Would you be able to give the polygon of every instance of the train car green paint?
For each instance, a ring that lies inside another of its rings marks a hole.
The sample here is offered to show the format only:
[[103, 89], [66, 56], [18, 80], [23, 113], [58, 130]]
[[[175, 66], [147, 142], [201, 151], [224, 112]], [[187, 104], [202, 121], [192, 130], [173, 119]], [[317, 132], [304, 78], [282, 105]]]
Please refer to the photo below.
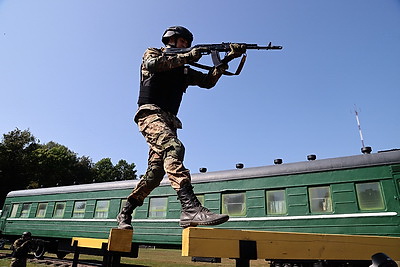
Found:
[[[224, 171], [193, 174], [192, 181], [197, 195], [211, 211], [220, 212], [227, 208], [224, 198], [233, 199], [231, 219], [217, 228], [229, 229], [313, 233], [400, 236], [400, 149], [383, 152], [353, 156]], [[72, 237], [107, 238], [110, 228], [116, 227], [116, 217], [121, 207], [121, 203], [131, 191], [138, 181], [118, 181], [113, 182], [13, 191], [7, 195], [0, 220], [0, 229], [2, 237], [15, 238], [25, 231], [31, 231], [34, 236], [49, 240], [70, 241]], [[179, 227], [180, 203], [166, 178], [158, 188], [154, 190], [141, 207], [136, 209], [133, 218], [134, 242], [170, 246], [180, 246], [182, 229]], [[96, 218], [96, 202], [108, 200], [108, 209], [106, 217]], [[150, 213], [152, 198], [166, 198], [167, 207], [155, 208], [158, 212]], [[78, 219], [73, 213], [76, 201], [85, 202], [85, 209]], [[267, 195], [284, 197], [284, 201], [275, 201], [273, 206], [267, 206]], [[371, 198], [375, 198], [381, 193], [382, 200], [376, 207], [369, 203], [367, 194], [371, 194]], [[43, 216], [37, 216], [39, 208], [47, 207]], [[61, 213], [55, 216], [56, 207], [65, 207]], [[363, 191], [363, 195], [357, 194], [357, 188], [370, 188]], [[323, 192], [330, 197], [317, 196]], [[367, 209], [363, 208], [360, 201], [364, 201]], [[274, 210], [269, 214], [268, 209]]]

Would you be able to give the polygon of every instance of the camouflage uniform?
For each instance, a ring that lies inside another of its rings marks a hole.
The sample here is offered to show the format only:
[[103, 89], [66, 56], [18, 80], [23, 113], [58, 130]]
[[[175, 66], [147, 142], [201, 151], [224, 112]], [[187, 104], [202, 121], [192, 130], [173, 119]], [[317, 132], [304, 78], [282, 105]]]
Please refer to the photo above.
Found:
[[26, 267], [26, 265], [28, 254], [31, 248], [31, 240], [27, 240], [23, 238], [18, 238], [13, 244], [13, 248], [14, 252], [13, 253], [13, 257], [11, 262], [10, 267]]
[[[177, 136], [177, 132], [182, 126], [177, 116], [183, 95], [189, 85], [194, 85], [204, 88], [212, 88], [228, 67], [226, 63], [210, 69], [207, 74], [192, 69], [187, 65], [198, 61], [201, 57], [202, 49], [193, 47], [184, 53], [170, 56], [163, 54], [163, 49], [149, 48], [144, 54], [141, 69], [141, 78], [138, 102], [139, 108], [134, 119], [150, 147], [147, 171], [130, 195], [117, 217], [118, 229], [132, 229], [132, 214], [134, 209], [142, 205], [144, 200], [160, 183], [164, 175], [168, 175], [171, 185], [175, 189], [181, 204], [181, 213], [179, 225], [183, 227], [202, 225], [217, 225], [230, 220], [228, 215], [213, 213], [202, 205], [194, 193], [189, 170], [183, 166], [185, 148]], [[162, 37], [163, 45], [181, 48], [190, 46], [193, 40], [193, 35], [189, 30], [181, 26], [172, 26], [165, 31]], [[238, 44], [232, 45], [226, 62], [244, 53], [245, 49]]]
[[[188, 63], [189, 61], [185, 54], [178, 54], [174, 56], [163, 56], [162, 53], [164, 48], [159, 49], [155, 48], [148, 48], [145, 52], [143, 56], [141, 68], [141, 82], [147, 79], [151, 76], [153, 72], [160, 72], [165, 71], [182, 66]], [[227, 65], [222, 65], [217, 68], [214, 68], [206, 74], [202, 73], [204, 72], [197, 71], [187, 66], [186, 68], [187, 72], [186, 81], [186, 88], [191, 85], [196, 85], [200, 87], [209, 89], [213, 87], [217, 82], [224, 72], [228, 67]]]
[[[149, 104], [140, 105], [134, 119], [149, 146], [148, 169], [136, 187], [129, 196], [128, 199], [132, 200], [134, 199], [140, 206], [153, 189], [158, 186], [166, 172], [173, 188], [178, 191], [185, 182], [190, 182], [190, 171], [183, 166], [185, 148], [177, 136], [177, 130], [182, 128], [181, 122], [173, 112], [166, 111], [154, 104]], [[188, 59], [183, 55], [179, 55], [168, 57], [162, 55], [162, 49], [148, 48], [144, 54], [141, 69], [141, 80], [144, 81], [150, 78], [153, 72], [162, 72], [185, 65]], [[207, 74], [194, 70], [186, 65], [184, 70], [185, 76], [183, 87], [184, 93], [189, 85], [196, 85], [203, 88], [210, 88], [214, 86], [223, 73], [227, 66], [223, 66], [210, 70]]]

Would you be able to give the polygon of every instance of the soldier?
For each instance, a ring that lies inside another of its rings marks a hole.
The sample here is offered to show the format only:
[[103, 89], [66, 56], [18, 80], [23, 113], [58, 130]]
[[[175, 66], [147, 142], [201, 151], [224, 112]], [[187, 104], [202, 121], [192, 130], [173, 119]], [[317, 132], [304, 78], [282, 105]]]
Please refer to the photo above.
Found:
[[[201, 58], [200, 50], [196, 48], [187, 53], [170, 56], [163, 55], [163, 48], [148, 48], [144, 54], [141, 66], [141, 77], [138, 103], [139, 107], [134, 119], [149, 146], [148, 167], [145, 174], [127, 199], [126, 205], [122, 209], [117, 218], [120, 229], [132, 229], [131, 222], [133, 209], [142, 205], [145, 198], [159, 185], [166, 173], [172, 186], [176, 190], [182, 209], [180, 220], [180, 227], [203, 225], [215, 225], [223, 223], [229, 219], [229, 215], [216, 214], [203, 207], [195, 195], [191, 183], [190, 171], [183, 166], [185, 148], [177, 136], [177, 130], [182, 128], [181, 122], [177, 117], [182, 97], [188, 86], [193, 85], [209, 89], [213, 87], [228, 67], [226, 64], [215, 67], [206, 74], [195, 70], [185, 64], [196, 62]], [[186, 48], [190, 47], [193, 40], [193, 34], [187, 29], [180, 26], [168, 27], [162, 37], [162, 41], [167, 47]], [[233, 44], [228, 55], [229, 59], [240, 57], [246, 50], [243, 45]]]
[[10, 266], [11, 267], [26, 267], [28, 254], [31, 250], [32, 244], [31, 238], [32, 236], [30, 232], [24, 232], [21, 237], [21, 238], [17, 239], [13, 244], [13, 252], [12, 256], [13, 256]]

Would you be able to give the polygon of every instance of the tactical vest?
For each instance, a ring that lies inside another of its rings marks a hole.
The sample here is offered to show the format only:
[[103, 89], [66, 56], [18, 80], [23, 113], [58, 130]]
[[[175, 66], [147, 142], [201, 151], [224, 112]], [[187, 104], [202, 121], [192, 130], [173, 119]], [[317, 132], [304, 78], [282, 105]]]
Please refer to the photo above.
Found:
[[186, 82], [186, 75], [188, 67], [182, 66], [167, 71], [154, 73], [150, 74], [150, 77], [141, 82], [138, 103], [139, 106], [146, 104], [154, 104], [160, 107], [162, 110], [170, 112], [175, 115], [177, 115], [179, 109], [183, 94], [186, 90], [188, 86]]

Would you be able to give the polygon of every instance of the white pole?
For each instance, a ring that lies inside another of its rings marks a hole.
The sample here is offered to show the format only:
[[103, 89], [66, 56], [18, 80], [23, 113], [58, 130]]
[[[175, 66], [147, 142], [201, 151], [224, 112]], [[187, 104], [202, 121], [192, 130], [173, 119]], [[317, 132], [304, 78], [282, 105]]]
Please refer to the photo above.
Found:
[[365, 148], [364, 143], [364, 141], [361, 129], [360, 122], [358, 115], [358, 113], [356, 109], [356, 106], [355, 109], [355, 113], [358, 127], [361, 140], [362, 146], [364, 148]]

